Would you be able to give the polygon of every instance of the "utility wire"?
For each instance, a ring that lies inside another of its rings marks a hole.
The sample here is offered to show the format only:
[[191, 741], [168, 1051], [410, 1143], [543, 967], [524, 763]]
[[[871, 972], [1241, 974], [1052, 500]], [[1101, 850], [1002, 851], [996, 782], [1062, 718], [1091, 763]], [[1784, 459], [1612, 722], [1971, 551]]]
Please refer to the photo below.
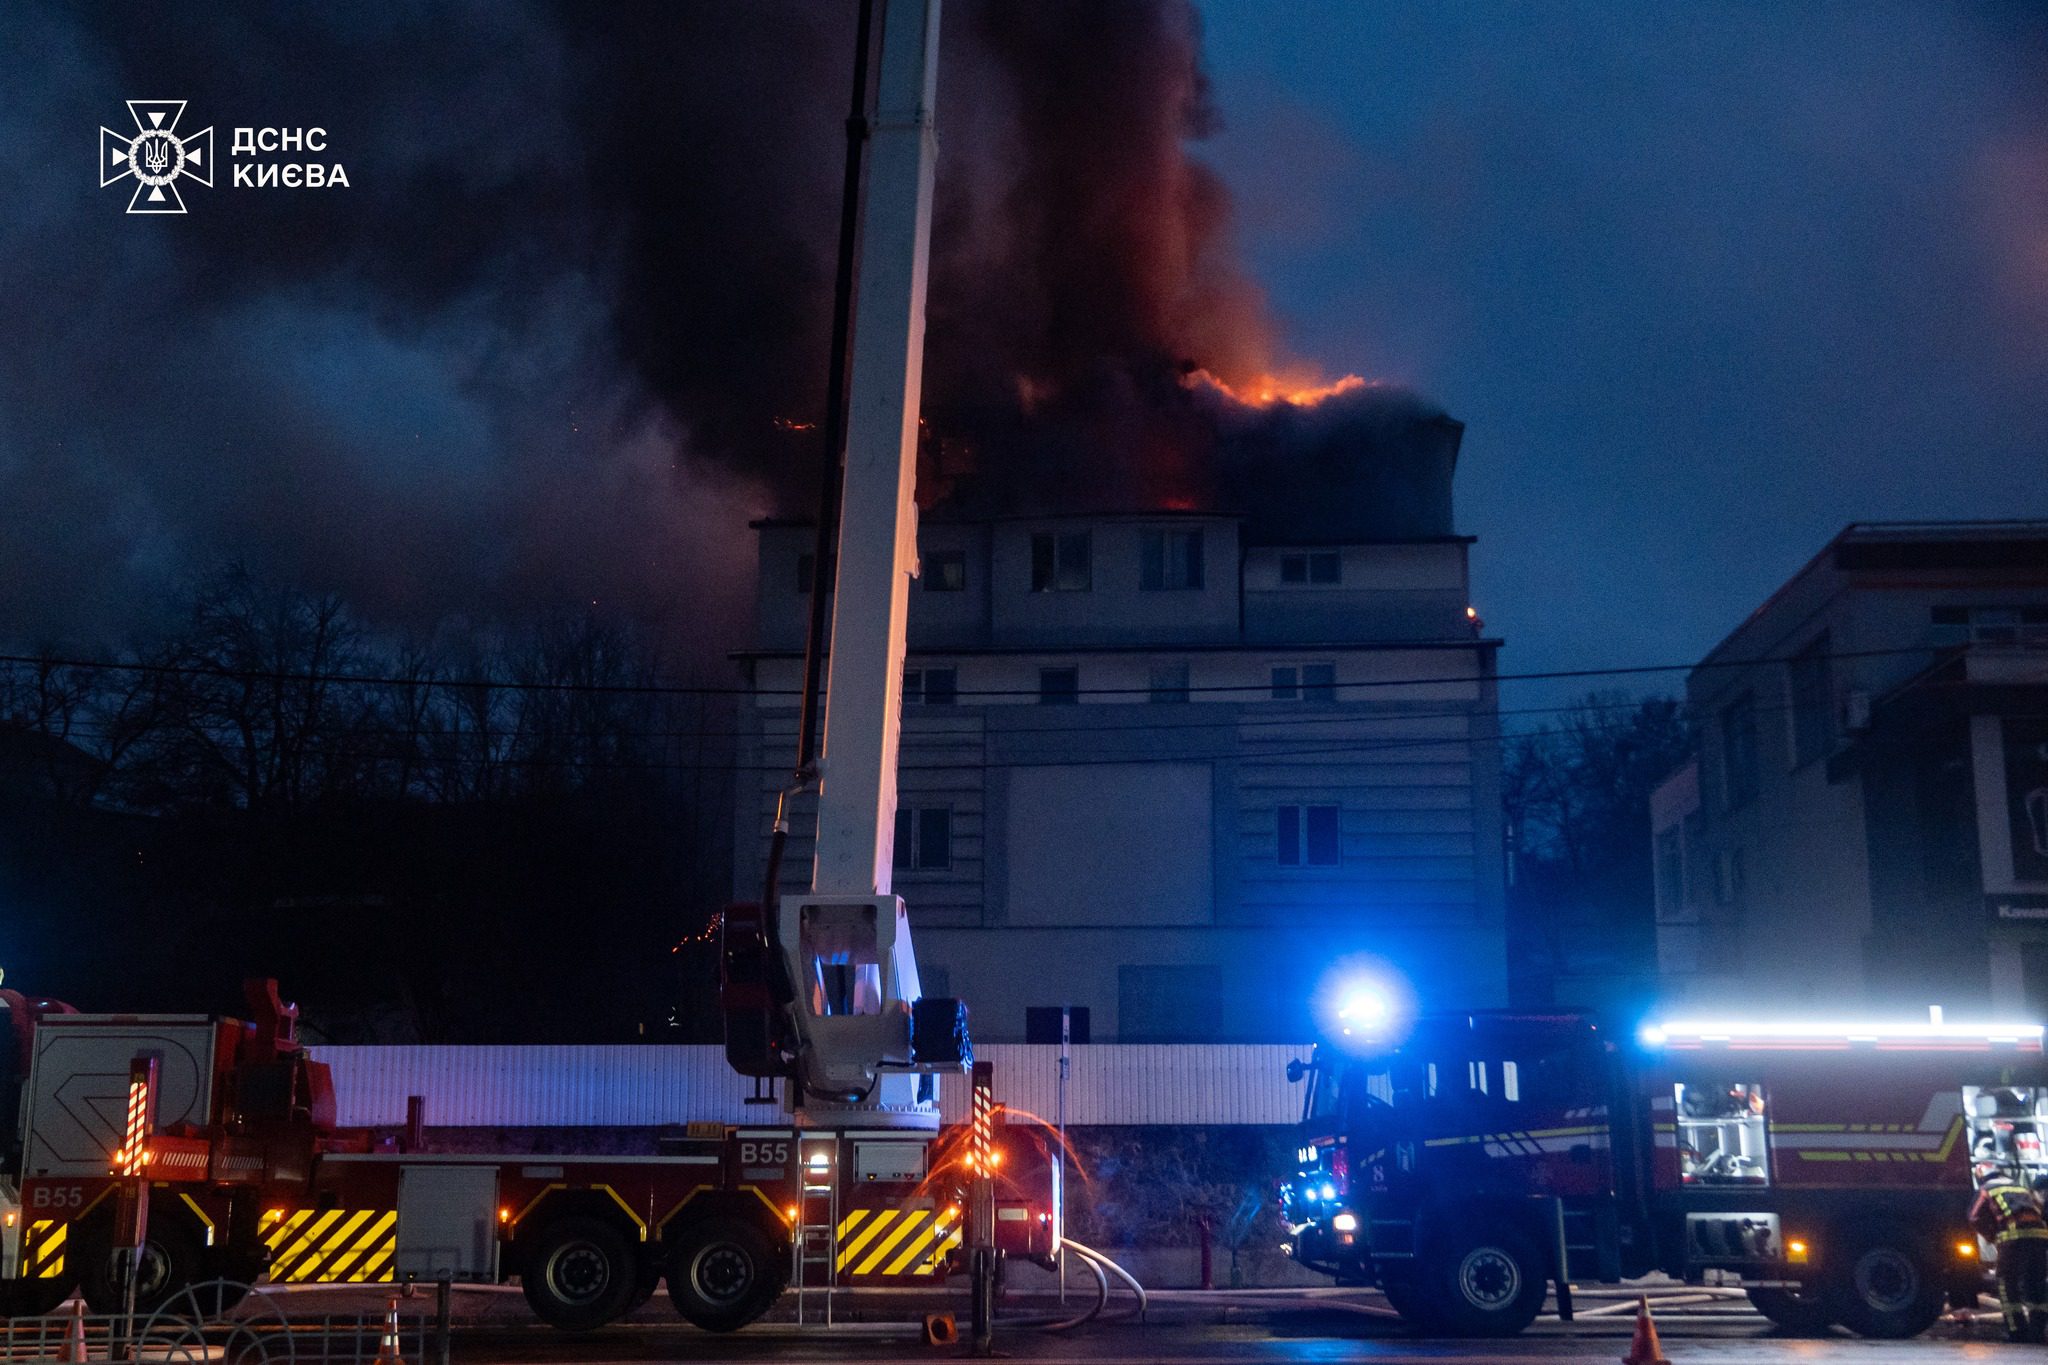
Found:
[[[474, 691], [555, 692], [632, 695], [683, 695], [796, 698], [800, 689], [673, 683], [607, 683], [493, 679], [383, 676], [374, 674], [330, 673], [125, 660], [97, 660], [0, 654], [0, 664], [261, 682], [353, 685]], [[1470, 683], [1549, 681], [1652, 674], [1922, 654], [1938, 654], [1961, 646], [1924, 645], [1873, 650], [1837, 651], [1756, 658], [1505, 673], [1356, 680], [1330, 684], [1339, 691]], [[1366, 648], [1382, 651], [1430, 647], [1433, 641], [1366, 646], [1355, 645], [1244, 647], [1246, 651], [1301, 656], [1321, 648], [1333, 651]], [[1252, 701], [1270, 695], [1268, 683], [1207, 684], [1171, 690], [1196, 694], [1237, 693]], [[1078, 688], [1078, 696], [1150, 695], [1155, 689], [1148, 685]], [[957, 690], [958, 697], [1038, 697], [1038, 688]], [[1061, 658], [1060, 649], [1031, 651]], [[943, 656], [943, 651], [919, 651], [924, 654]]]

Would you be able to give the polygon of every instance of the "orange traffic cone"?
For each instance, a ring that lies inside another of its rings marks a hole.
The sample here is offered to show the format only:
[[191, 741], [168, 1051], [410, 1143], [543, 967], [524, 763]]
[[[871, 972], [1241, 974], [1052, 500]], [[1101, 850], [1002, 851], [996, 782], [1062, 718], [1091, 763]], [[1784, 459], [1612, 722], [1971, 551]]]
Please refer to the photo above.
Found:
[[958, 1337], [954, 1316], [950, 1313], [926, 1314], [923, 1321], [923, 1342], [926, 1346], [937, 1347], [951, 1346], [957, 1343]]
[[1625, 1365], [1671, 1365], [1663, 1354], [1657, 1331], [1645, 1296], [1639, 1296], [1639, 1310], [1630, 1351], [1621, 1358]]
[[74, 1298], [61, 1350], [57, 1357], [60, 1362], [84, 1362], [88, 1360], [84, 1320], [84, 1304], [81, 1298]]
[[387, 1323], [373, 1365], [404, 1365], [400, 1338], [399, 1301], [395, 1294], [390, 1301]]

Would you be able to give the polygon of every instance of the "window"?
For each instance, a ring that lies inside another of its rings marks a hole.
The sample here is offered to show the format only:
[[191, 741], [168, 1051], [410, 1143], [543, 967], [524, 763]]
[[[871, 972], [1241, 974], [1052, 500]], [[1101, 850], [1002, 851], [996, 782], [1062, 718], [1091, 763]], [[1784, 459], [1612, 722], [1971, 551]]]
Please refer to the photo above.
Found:
[[1067, 705], [1079, 703], [1078, 668], [1073, 666], [1041, 668], [1039, 672], [1039, 705]]
[[1668, 917], [1681, 909], [1684, 902], [1684, 869], [1681, 826], [1673, 825], [1656, 832], [1654, 851], [1656, 886], [1656, 908], [1660, 915]]
[[[805, 594], [811, 593], [815, 582], [816, 558], [815, 554], [807, 552], [799, 555], [796, 562], [795, 591]], [[836, 567], [836, 561], [828, 559], [826, 576], [827, 580], [826, 591], [831, 591], [833, 574]]]
[[936, 550], [921, 555], [921, 581], [926, 592], [963, 592], [966, 585], [965, 553], [958, 550]]
[[2001, 649], [2048, 649], [2048, 606], [2008, 607], [1972, 606], [1932, 607], [1932, 620], [1936, 641], [1945, 644], [1966, 644]]
[[1280, 558], [1280, 577], [1283, 585], [1306, 585], [1321, 586], [1338, 584], [1341, 580], [1341, 555], [1335, 551], [1284, 553]]
[[1728, 906], [1739, 903], [1743, 894], [1744, 871], [1742, 849], [1723, 849], [1717, 856], [1715, 864], [1715, 900], [1718, 905]]
[[1714, 1081], [1696, 1084], [1678, 1083], [1673, 1089], [1683, 1184], [1766, 1186], [1770, 1183], [1766, 1127], [1766, 1097], [1761, 1083]]
[[1203, 532], [1198, 530], [1148, 530], [1141, 534], [1141, 590], [1195, 590], [1204, 587]]
[[1035, 592], [1090, 591], [1092, 584], [1091, 559], [1091, 534], [1085, 530], [1080, 532], [1036, 533], [1032, 536], [1031, 590]]
[[1731, 810], [1741, 807], [1757, 796], [1759, 776], [1758, 737], [1753, 694], [1746, 693], [1721, 711], [1720, 721], [1723, 767], [1724, 806]]
[[906, 705], [951, 705], [957, 702], [957, 669], [950, 667], [905, 670], [903, 700]]
[[1221, 1017], [1221, 971], [1213, 966], [1120, 966], [1118, 972], [1118, 1040], [1124, 1042], [1182, 1042], [1214, 1040]]
[[881, 1013], [881, 966], [873, 923], [860, 919], [855, 907], [806, 905], [801, 910], [799, 936], [799, 960], [805, 964], [797, 987], [808, 994], [812, 1013], [822, 1016], [873, 1015]]
[[[1036, 1044], [1059, 1044], [1061, 1040], [1062, 1006], [1030, 1006], [1026, 1008], [1025, 1042]], [[1068, 1008], [1068, 1042], [1077, 1045], [1090, 1042], [1090, 1009], [1084, 1006]]]
[[1833, 747], [1835, 734], [1829, 652], [1830, 636], [1824, 631], [1795, 655], [1789, 664], [1794, 746], [1794, 767], [1801, 767], [1825, 754]]
[[1167, 664], [1155, 664], [1150, 670], [1150, 700], [1154, 703], [1186, 703], [1190, 701], [1190, 669], [1186, 662]]
[[1301, 700], [1310, 702], [1327, 703], [1336, 701], [1335, 671], [1334, 664], [1326, 663], [1274, 666], [1271, 671], [1270, 696], [1275, 701]]
[[893, 865], [896, 871], [925, 871], [951, 869], [952, 810], [944, 806], [901, 807], [897, 810]]
[[1276, 811], [1276, 846], [1278, 863], [1283, 866], [1336, 866], [1341, 860], [1340, 808], [1335, 805], [1281, 805]]

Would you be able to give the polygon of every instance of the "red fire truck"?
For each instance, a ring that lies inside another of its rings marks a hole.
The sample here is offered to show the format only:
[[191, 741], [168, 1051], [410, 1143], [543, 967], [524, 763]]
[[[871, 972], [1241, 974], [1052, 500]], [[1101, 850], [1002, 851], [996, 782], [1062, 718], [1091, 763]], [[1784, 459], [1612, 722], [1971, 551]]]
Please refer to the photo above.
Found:
[[[121, 1141], [133, 1058], [158, 1059], [157, 1128], [147, 1147], [151, 1210], [136, 1298], [146, 1311], [198, 1281], [371, 1284], [445, 1275], [462, 1282], [519, 1282], [538, 1317], [568, 1330], [595, 1328], [642, 1304], [665, 1276], [675, 1309], [698, 1327], [728, 1331], [756, 1318], [785, 1290], [931, 1284], [956, 1264], [969, 1171], [958, 1129], [933, 1134], [899, 1128], [691, 1125], [654, 1156], [511, 1156], [411, 1152], [337, 1126], [329, 1069], [298, 1048], [294, 1008], [280, 1004], [272, 981], [249, 990], [253, 1022], [205, 1016], [79, 1015], [60, 1003], [0, 991], [11, 1043], [0, 1060], [0, 1096], [20, 1098], [0, 1163], [0, 1305], [9, 1316], [49, 1311], [76, 1288], [96, 1312], [117, 1310], [114, 1151]], [[1043, 1173], [1025, 1161], [1036, 1145], [1019, 1132], [995, 1149], [1015, 1156], [1019, 1171], [998, 1170], [997, 1243], [1008, 1255], [1047, 1253], [1052, 1209], [1020, 1188]]]
[[1295, 1178], [1282, 1190], [1296, 1258], [1344, 1282], [1379, 1285], [1401, 1315], [1428, 1330], [1463, 1335], [1512, 1335], [1536, 1317], [1550, 1283], [1584, 1281], [1616, 1281], [1658, 1271], [1691, 1283], [1741, 1284], [1764, 1316], [1799, 1331], [1839, 1324], [1868, 1337], [1911, 1337], [1935, 1321], [1947, 1299], [1974, 1304], [1989, 1253], [1967, 1226], [1973, 1158], [1994, 1158], [2027, 1177], [2046, 1169], [2040, 1132], [2048, 1127], [2048, 1080], [2040, 1025], [1676, 1022], [1618, 1036], [1592, 1015], [1480, 1013], [1420, 1017], [1396, 1044], [1324, 1045], [1289, 1075], [1309, 1081]]

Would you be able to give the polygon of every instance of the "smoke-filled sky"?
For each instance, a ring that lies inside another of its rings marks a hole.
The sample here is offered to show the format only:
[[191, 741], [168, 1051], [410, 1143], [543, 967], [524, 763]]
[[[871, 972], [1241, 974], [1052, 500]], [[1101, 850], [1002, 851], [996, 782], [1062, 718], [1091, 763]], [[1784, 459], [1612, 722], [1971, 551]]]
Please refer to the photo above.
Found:
[[1224, 127], [1203, 153], [1236, 193], [1247, 261], [1298, 348], [1332, 366], [1411, 382], [1468, 424], [1458, 484], [1459, 521], [1474, 534], [1476, 594], [1510, 671], [1697, 659], [1849, 520], [2048, 516], [2048, 10], [1999, 3], [1573, 4], [1204, 0], [1205, 50]]
[[[1204, 496], [1223, 433], [1249, 420], [1184, 372], [1362, 375], [1394, 387], [1351, 397], [1375, 423], [1440, 406], [1469, 425], [1458, 485], [1460, 529], [1476, 534], [1479, 602], [1514, 671], [1695, 657], [1850, 518], [2048, 514], [2048, 44], [2021, 7], [1274, 4], [1267, 0], [950, 0], [942, 48], [941, 161], [926, 398], [945, 472], [971, 467], [1007, 498], [1041, 500], [1094, 473], [1102, 502]], [[706, 644], [736, 625], [752, 516], [807, 496], [822, 387], [852, 0], [583, 4], [508, 0], [350, 6], [15, 2], [0, 8], [0, 170], [0, 637], [98, 641], [141, 624], [179, 579], [227, 560], [349, 595], [377, 620], [502, 619], [594, 602]], [[186, 132], [211, 122], [224, 161], [234, 125], [324, 126], [348, 190], [187, 188], [186, 218], [124, 216], [132, 182], [99, 189], [86, 162], [98, 125], [124, 128], [126, 98], [189, 99]]]

